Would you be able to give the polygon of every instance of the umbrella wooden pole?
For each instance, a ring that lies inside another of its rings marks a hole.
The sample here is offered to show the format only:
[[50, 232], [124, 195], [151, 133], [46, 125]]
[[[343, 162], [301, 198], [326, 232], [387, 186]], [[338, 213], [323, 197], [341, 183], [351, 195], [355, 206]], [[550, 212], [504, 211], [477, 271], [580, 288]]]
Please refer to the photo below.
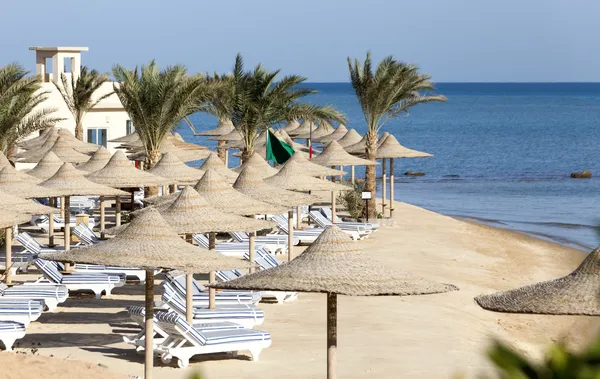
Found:
[[169, 194], [169, 186], [165, 184], [163, 184], [162, 187], [162, 196], [165, 196]]
[[394, 205], [394, 158], [390, 158], [390, 165], [389, 169], [390, 177], [390, 199], [389, 203], [390, 219], [393, 215]]
[[[254, 264], [255, 254], [255, 233], [254, 231], [249, 233], [249, 260], [251, 264], [252, 265]], [[249, 269], [249, 273], [253, 273], [253, 267], [251, 266]]]
[[101, 238], [105, 238], [105, 198], [104, 196], [100, 196], [100, 232]]
[[130, 212], [133, 212], [135, 209], [135, 192], [132, 188], [132, 191], [130, 197], [130, 201], [131, 205]]
[[353, 186], [355, 183], [355, 166], [351, 166], [351, 180]]
[[336, 364], [337, 342], [337, 295], [334, 293], [327, 293], [327, 379], [336, 379]]
[[224, 163], [226, 168], [230, 167], [229, 166], [229, 149], [225, 148], [227, 149], [224, 149]]
[[293, 233], [294, 235], [293, 218], [293, 210], [289, 210], [291, 211], [288, 211], [288, 262], [292, 260], [293, 238], [294, 240]]
[[175, 193], [177, 190], [177, 185], [175, 184], [170, 184], [169, 187], [169, 192], [171, 193]]
[[193, 273], [186, 273], [186, 319], [188, 323], [192, 324], [194, 318], [193, 297]]
[[64, 221], [65, 215], [64, 208], [65, 210], [64, 203], [64, 197], [61, 197], [60, 206], [60, 216]]
[[296, 206], [296, 228], [299, 229], [300, 229], [301, 225], [301, 213], [300, 206]]
[[331, 191], [331, 200], [332, 218], [332, 223], [335, 224], [336, 222], [337, 217], [336, 206], [336, 191]]
[[[70, 249], [71, 240], [70, 215], [70, 196], [65, 196], [64, 199], [65, 217], [63, 218], [64, 222], [64, 245], [65, 251], [71, 250]], [[69, 264], [65, 264], [66, 269], [68, 265]]]
[[209, 235], [209, 250], [214, 250], [216, 247], [216, 233], [214, 232], [210, 232]]
[[[51, 247], [55, 246], [54, 239], [54, 215], [52, 212], [50, 215], [49, 213], [48, 226], [48, 246]], [[49, 205], [52, 207], [56, 207], [57, 199], [54, 197], [50, 197], [49, 200]]]
[[120, 226], [121, 224], [121, 201], [120, 196], [116, 196], [115, 199], [115, 224], [116, 226]]
[[385, 217], [386, 197], [387, 186], [386, 175], [387, 175], [386, 170], [386, 158], [383, 158], [382, 161], [382, 216]]
[[12, 227], [7, 227], [5, 230], [5, 247], [6, 257], [5, 268], [6, 266], [5, 273], [5, 283], [8, 285], [12, 283], [12, 275], [11, 271], [12, 261]]
[[145, 355], [144, 378], [147, 379], [152, 379], [152, 372], [154, 356], [153, 341], [153, 333], [154, 335], [153, 326], [154, 302], [154, 273], [152, 269], [146, 269], [145, 294]]
[[[214, 288], [210, 288], [209, 291], [209, 309], [215, 309], [216, 295], [216, 289]], [[209, 283], [214, 283], [216, 279], [216, 276], [215, 271], [210, 271], [209, 274]]]
[[[344, 181], [344, 175], [340, 175], [340, 183], [342, 183], [343, 185]], [[343, 171], [344, 167], [345, 166], [341, 165], [339, 166], [339, 170]]]

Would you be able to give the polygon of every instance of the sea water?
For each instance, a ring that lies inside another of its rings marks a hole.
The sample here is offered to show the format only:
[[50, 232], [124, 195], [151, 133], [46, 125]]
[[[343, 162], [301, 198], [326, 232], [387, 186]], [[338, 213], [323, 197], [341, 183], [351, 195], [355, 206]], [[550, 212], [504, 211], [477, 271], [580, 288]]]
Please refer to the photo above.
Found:
[[[600, 243], [596, 227], [600, 222], [600, 179], [570, 179], [570, 172], [589, 170], [600, 178], [600, 83], [439, 83], [436, 91], [448, 98], [447, 102], [421, 105], [411, 108], [408, 113], [387, 122], [382, 129], [395, 135], [403, 146], [434, 154], [430, 159], [395, 159], [395, 199], [449, 215], [463, 217], [488, 224], [517, 230], [587, 251]], [[317, 104], [330, 104], [345, 113], [349, 119], [348, 128], [354, 128], [362, 135], [366, 130], [366, 124], [354, 92], [349, 83], [314, 83], [306, 85], [320, 92], [310, 97], [310, 101]], [[199, 131], [214, 128], [217, 120], [209, 116], [198, 114], [191, 118]], [[201, 137], [194, 137], [185, 125], [179, 129], [186, 140], [214, 146], [214, 142]], [[424, 171], [424, 177], [407, 177], [405, 171]], [[377, 189], [381, 195], [381, 182]]]

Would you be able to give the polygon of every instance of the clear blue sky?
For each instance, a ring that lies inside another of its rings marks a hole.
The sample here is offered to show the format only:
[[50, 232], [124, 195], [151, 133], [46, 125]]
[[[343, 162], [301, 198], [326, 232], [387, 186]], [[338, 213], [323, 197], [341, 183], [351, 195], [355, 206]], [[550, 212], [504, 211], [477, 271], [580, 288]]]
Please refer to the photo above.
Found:
[[3, 18], [0, 24], [0, 66], [15, 60], [34, 69], [34, 53], [28, 50], [28, 46], [88, 46], [91, 50], [83, 55], [83, 64], [108, 72], [115, 63], [131, 67], [156, 58], [160, 65], [183, 63], [192, 71], [230, 71], [236, 52], [243, 53], [248, 66], [262, 61], [267, 67], [307, 76], [311, 82], [347, 81], [346, 56], [362, 57], [369, 48], [376, 59], [391, 54], [402, 60], [417, 64], [437, 81], [600, 81], [600, 22], [600, 0], [428, 0], [414, 1], [392, 0], [346, 1], [318, 0], [161, 0], [32, 0], [28, 1], [4, 1], [2, 7]]

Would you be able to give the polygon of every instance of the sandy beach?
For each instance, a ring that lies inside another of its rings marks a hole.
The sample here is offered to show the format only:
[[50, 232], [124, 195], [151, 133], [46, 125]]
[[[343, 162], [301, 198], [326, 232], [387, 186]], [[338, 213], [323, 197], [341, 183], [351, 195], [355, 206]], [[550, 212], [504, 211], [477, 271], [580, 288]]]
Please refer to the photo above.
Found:
[[[592, 328], [597, 329], [600, 321], [590, 317], [500, 314], [486, 311], [475, 304], [473, 297], [567, 274], [581, 262], [586, 253], [517, 233], [458, 220], [403, 203], [396, 203], [394, 222], [385, 221], [381, 229], [368, 239], [358, 242], [364, 251], [389, 267], [459, 286], [460, 291], [445, 294], [407, 297], [340, 297], [338, 308], [338, 368], [340, 378], [450, 378], [458, 374], [469, 378], [490, 369], [483, 353], [493, 337], [500, 338], [534, 357], [552, 342], [565, 338], [576, 346], [585, 342]], [[122, 341], [122, 335], [133, 335], [140, 330], [128, 317], [124, 306], [143, 303], [143, 287], [138, 285], [129, 285], [114, 291], [113, 295], [96, 300], [90, 295], [73, 296], [53, 314], [45, 313], [33, 323], [15, 351], [31, 354], [31, 347], [38, 349], [34, 357], [13, 353], [0, 353], [1, 378], [114, 378], [143, 375], [143, 357]], [[224, 354], [193, 358], [188, 369], [177, 369], [175, 363], [167, 366], [155, 360], [154, 378], [167, 379], [187, 378], [192, 371], [201, 371], [205, 378], [320, 378], [325, 376], [326, 356], [325, 326], [325, 296], [321, 294], [301, 294], [296, 302], [285, 304], [260, 304], [266, 314], [264, 324], [257, 328], [271, 333], [273, 342], [271, 347], [263, 351], [258, 362], [252, 362], [243, 354], [235, 358]], [[17, 277], [33, 279], [36, 275], [30, 274]]]

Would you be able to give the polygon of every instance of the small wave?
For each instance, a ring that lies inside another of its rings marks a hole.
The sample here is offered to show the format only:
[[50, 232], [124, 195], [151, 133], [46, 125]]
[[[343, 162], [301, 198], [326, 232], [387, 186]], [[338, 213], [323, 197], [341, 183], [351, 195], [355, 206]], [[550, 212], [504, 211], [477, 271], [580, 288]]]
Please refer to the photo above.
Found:
[[489, 224], [493, 224], [509, 226], [506, 223], [499, 220], [494, 219], [490, 219], [481, 217], [471, 216], [457, 215], [449, 214], [449, 216], [460, 219], [465, 220], [469, 220], [487, 223]]

